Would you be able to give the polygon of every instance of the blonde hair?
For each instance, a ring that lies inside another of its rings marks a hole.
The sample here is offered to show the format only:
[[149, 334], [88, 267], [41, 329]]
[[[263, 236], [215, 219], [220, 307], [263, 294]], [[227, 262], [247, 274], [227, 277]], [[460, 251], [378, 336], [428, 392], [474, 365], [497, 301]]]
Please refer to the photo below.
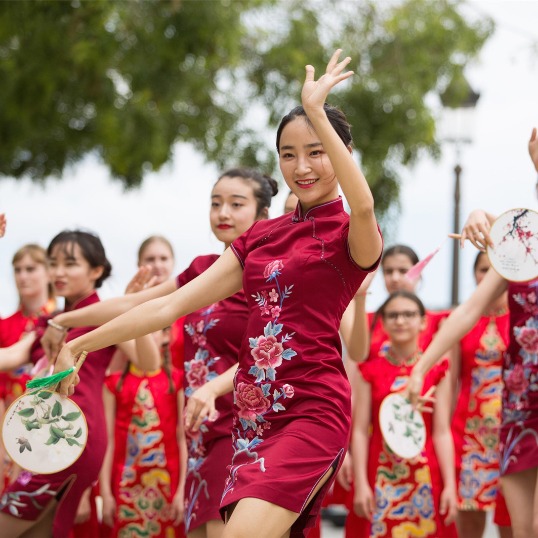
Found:
[[143, 241], [140, 246], [138, 252], [138, 263], [140, 263], [143, 254], [146, 248], [150, 245], [155, 242], [160, 242], [164, 244], [170, 251], [172, 259], [175, 259], [174, 251], [170, 241], [163, 236], [157, 235], [152, 235]]
[[[43, 265], [46, 269], [48, 265], [47, 258], [47, 253], [44, 248], [37, 244], [30, 243], [23, 246], [17, 250], [13, 256], [12, 261], [12, 265], [15, 266], [15, 264], [21, 261], [24, 257], [28, 255], [35, 263]], [[51, 283], [49, 283], [47, 288], [48, 290], [48, 299], [54, 299], [54, 295], [53, 288]]]

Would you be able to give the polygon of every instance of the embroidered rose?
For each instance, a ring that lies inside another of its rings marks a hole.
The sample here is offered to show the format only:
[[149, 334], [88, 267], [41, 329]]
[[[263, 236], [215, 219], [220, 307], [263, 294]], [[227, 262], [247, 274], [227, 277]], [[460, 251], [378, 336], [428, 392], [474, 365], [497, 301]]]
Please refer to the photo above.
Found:
[[523, 367], [519, 364], [517, 364], [510, 373], [506, 381], [506, 386], [509, 391], [514, 394], [519, 396], [523, 394], [527, 389], [529, 385], [529, 382], [525, 376]]
[[257, 342], [257, 346], [251, 350], [251, 354], [256, 362], [256, 366], [260, 369], [277, 368], [282, 362], [282, 354], [284, 350], [282, 344], [278, 342], [275, 336], [271, 335], [267, 336], [260, 336]]
[[192, 340], [194, 344], [200, 347], [205, 347], [207, 343], [207, 339], [205, 335], [201, 334], [197, 334], [193, 335]]
[[235, 395], [235, 403], [239, 409], [238, 416], [246, 420], [255, 421], [257, 415], [261, 415], [267, 411], [271, 405], [269, 400], [264, 395], [262, 389], [256, 386], [242, 382], [237, 384]]
[[530, 353], [538, 353], [538, 329], [531, 327], [520, 327], [515, 329], [516, 340], [522, 347], [526, 351]]
[[190, 367], [186, 374], [186, 378], [191, 388], [196, 389], [200, 387], [205, 383], [207, 374], [210, 373], [205, 363], [201, 360], [194, 360], [190, 362]]
[[294, 394], [294, 387], [288, 384], [284, 384], [282, 388], [284, 394], [286, 398], [293, 398]]
[[280, 271], [284, 266], [283, 262], [280, 260], [274, 260], [267, 265], [264, 271], [264, 278], [268, 279], [272, 276], [274, 279], [275, 274], [280, 272]]

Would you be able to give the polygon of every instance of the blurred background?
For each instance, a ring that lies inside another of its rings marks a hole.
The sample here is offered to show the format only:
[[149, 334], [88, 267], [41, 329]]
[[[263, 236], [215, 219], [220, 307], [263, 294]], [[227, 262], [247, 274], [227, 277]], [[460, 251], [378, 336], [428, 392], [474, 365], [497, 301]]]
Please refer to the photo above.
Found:
[[[156, 233], [169, 237], [176, 251], [176, 272], [183, 270], [194, 256], [221, 250], [208, 225], [209, 192], [220, 171], [238, 164], [256, 165], [279, 179], [282, 188], [271, 209], [272, 217], [281, 214], [287, 190], [278, 170], [274, 145], [275, 127], [282, 115], [298, 102], [306, 62], [321, 70], [337, 45], [352, 57], [353, 78], [330, 98], [344, 109], [353, 126], [355, 153], [371, 185], [387, 246], [396, 242], [410, 244], [422, 258], [438, 247], [442, 249], [424, 271], [419, 293], [429, 308], [445, 308], [472, 292], [473, 246], [465, 247], [455, 262], [450, 234], [458, 217], [462, 223], [470, 210], [480, 206], [496, 214], [516, 206], [536, 207], [535, 174], [526, 152], [532, 126], [538, 125], [538, 1], [404, 1], [327, 0], [304, 3], [295, 0], [116, 2], [21, 1], [0, 3], [0, 208], [8, 217], [8, 232], [0, 244], [0, 315], [7, 315], [17, 308], [10, 256], [24, 243], [37, 242], [45, 246], [61, 229], [81, 227], [99, 233], [115, 270], [100, 294], [104, 297], [120, 294], [136, 267], [136, 248], [146, 236]], [[368, 298], [368, 310], [376, 309], [385, 293], [378, 274]], [[455, 267], [459, 267], [456, 291], [453, 277]], [[459, 183], [459, 202], [455, 203], [456, 179]]]

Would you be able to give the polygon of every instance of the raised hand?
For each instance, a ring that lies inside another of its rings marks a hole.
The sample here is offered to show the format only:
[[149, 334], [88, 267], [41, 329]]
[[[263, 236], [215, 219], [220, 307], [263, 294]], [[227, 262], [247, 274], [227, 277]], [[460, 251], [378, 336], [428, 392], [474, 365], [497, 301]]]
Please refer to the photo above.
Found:
[[460, 238], [460, 245], [463, 247], [465, 240], [469, 240], [475, 247], [484, 252], [487, 246], [488, 245], [493, 246], [493, 242], [489, 234], [491, 227], [490, 216], [483, 210], [478, 209], [472, 211], [469, 215], [464, 225]]
[[4, 213], [0, 213], [0, 237], [3, 237], [5, 233], [6, 225], [7, 221]]
[[332, 88], [342, 81], [352, 76], [354, 71], [349, 71], [343, 72], [345, 68], [350, 62], [352, 58], [348, 57], [339, 62], [339, 57], [343, 49], [337, 49], [332, 56], [327, 66], [326, 71], [317, 81], [314, 79], [315, 73], [315, 68], [311, 65], [306, 65], [306, 76], [301, 95], [302, 103], [305, 110], [311, 110], [317, 108], [323, 108], [327, 96]]
[[154, 275], [152, 275], [152, 270], [151, 266], [141, 266], [137, 272], [127, 285], [125, 290], [125, 294], [131, 293], [135, 293], [142, 290], [153, 286], [158, 278]]

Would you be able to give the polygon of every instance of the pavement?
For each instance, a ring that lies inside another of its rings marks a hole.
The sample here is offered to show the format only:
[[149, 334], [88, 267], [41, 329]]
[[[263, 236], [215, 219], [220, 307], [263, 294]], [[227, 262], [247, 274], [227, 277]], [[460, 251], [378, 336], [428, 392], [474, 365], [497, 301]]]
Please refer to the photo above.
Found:
[[[327, 520], [322, 520], [321, 538], [344, 538], [344, 528], [335, 526], [332, 522]], [[491, 517], [488, 517], [487, 522], [486, 528], [484, 534], [482, 538], [497, 538], [498, 536], [495, 525], [493, 525], [491, 521]]]

